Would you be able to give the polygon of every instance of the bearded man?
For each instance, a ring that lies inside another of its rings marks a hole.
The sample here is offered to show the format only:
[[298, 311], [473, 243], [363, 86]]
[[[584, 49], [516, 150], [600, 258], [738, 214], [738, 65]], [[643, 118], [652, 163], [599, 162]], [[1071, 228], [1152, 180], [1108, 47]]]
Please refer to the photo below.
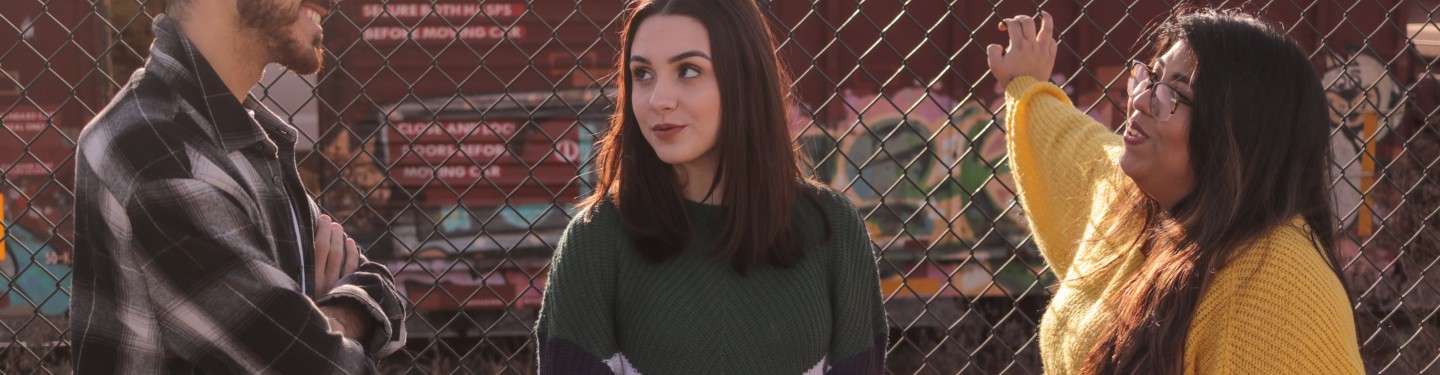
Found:
[[300, 183], [295, 164], [296, 130], [248, 94], [270, 62], [277, 63], [300, 75], [319, 71], [323, 52], [320, 19], [336, 5], [330, 0], [169, 0], [165, 14], [156, 18], [150, 57], [80, 135], [76, 164], [75, 261], [70, 329], [74, 367], [79, 374], [299, 373], [303, 374], [374, 373], [376, 360], [404, 346], [404, 304], [386, 267], [363, 258], [338, 224], [320, 214]]

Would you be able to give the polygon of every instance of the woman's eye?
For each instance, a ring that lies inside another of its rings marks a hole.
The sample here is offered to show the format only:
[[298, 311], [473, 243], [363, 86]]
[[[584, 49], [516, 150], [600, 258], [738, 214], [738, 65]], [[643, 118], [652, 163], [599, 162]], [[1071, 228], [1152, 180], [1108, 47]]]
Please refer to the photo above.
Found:
[[632, 77], [636, 80], [640, 80], [642, 81], [651, 79], [651, 74], [648, 70], [642, 69], [637, 69], [632, 71]]
[[698, 68], [691, 66], [687, 66], [681, 69], [681, 78], [691, 78], [696, 77], [700, 74], [700, 70]]

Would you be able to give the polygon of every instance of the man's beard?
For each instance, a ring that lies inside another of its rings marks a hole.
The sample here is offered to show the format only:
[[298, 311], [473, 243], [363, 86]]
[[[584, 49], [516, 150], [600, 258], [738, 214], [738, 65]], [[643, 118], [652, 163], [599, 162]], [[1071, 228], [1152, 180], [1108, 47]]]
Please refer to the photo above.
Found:
[[[323, 37], [319, 34], [306, 46], [291, 37], [292, 27], [300, 17], [301, 8], [286, 9], [266, 0], [243, 0], [238, 2], [238, 10], [242, 25], [255, 33], [260, 39], [261, 45], [272, 61], [281, 65], [296, 74], [303, 75], [314, 74], [323, 66]], [[324, 8], [329, 8], [316, 2]]]

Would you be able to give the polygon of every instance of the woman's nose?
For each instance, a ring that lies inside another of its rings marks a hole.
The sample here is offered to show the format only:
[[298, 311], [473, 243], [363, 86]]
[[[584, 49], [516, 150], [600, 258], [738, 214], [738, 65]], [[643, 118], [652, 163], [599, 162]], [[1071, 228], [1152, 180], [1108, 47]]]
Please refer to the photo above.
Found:
[[1130, 94], [1127, 98], [1127, 103], [1130, 110], [1135, 111], [1137, 110], [1143, 113], [1154, 117], [1155, 113], [1152, 107], [1153, 101], [1149, 99], [1154, 95], [1154, 90], [1156, 86], [1147, 84], [1137, 88], [1138, 92]]

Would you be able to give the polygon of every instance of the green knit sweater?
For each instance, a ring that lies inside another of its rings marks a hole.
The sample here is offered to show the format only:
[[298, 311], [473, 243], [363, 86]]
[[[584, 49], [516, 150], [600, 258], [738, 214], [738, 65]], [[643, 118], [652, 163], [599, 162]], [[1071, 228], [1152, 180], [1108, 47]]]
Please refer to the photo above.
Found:
[[[694, 238], [682, 254], [661, 263], [648, 263], [634, 247], [625, 230], [616, 206], [607, 203], [594, 208], [589, 215], [578, 215], [568, 226], [555, 253], [536, 330], [539, 341], [540, 374], [598, 374], [881, 374], [887, 331], [879, 290], [877, 268], [866, 228], [849, 199], [823, 187], [806, 185], [806, 192], [823, 208], [818, 210], [804, 198], [796, 200], [794, 226], [803, 239], [805, 258], [794, 267], [781, 269], [766, 265], [754, 266], [742, 277], [728, 262], [715, 260], [709, 255], [723, 225], [723, 208], [687, 201], [686, 207], [694, 229]], [[824, 218], [828, 218], [834, 232], [827, 243]]]

